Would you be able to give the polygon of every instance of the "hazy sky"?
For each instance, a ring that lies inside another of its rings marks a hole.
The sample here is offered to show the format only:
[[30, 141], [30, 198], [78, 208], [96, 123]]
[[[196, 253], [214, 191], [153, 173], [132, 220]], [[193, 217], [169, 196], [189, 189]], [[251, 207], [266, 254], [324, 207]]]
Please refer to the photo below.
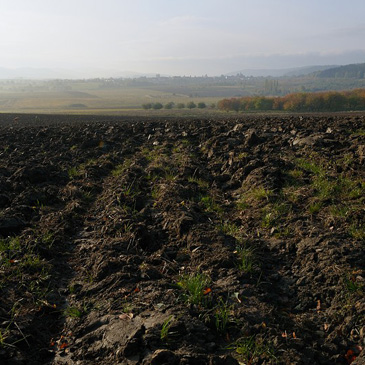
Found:
[[280, 68], [324, 64], [340, 64], [365, 62], [365, 0], [157, 0], [0, 0], [0, 67], [16, 68], [23, 67], [74, 69], [81, 70], [101, 70], [106, 78], [111, 70], [145, 72], [178, 75], [217, 75], [247, 68]]

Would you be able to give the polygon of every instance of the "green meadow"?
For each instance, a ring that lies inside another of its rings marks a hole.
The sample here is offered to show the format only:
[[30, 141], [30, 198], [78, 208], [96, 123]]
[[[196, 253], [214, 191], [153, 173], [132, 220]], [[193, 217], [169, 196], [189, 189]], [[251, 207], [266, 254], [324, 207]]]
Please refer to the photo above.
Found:
[[[150, 115], [198, 115], [205, 114], [209, 111], [213, 112], [217, 103], [228, 92], [223, 92], [217, 87], [216, 96], [206, 96], [202, 93], [196, 93], [193, 88], [186, 89], [179, 92], [164, 90], [160, 87], [152, 88], [125, 86], [121, 86], [109, 88], [103, 88], [103, 82], [95, 82], [63, 81], [58, 85], [54, 82], [44, 82], [40, 81], [26, 82], [14, 81], [14, 84], [9, 81], [2, 81], [0, 85], [0, 112], [29, 113], [84, 114], [103, 114]], [[141, 105], [149, 103], [160, 103], [164, 105], [171, 102], [175, 104], [172, 109], [144, 110]], [[203, 110], [196, 108], [190, 110], [186, 108], [177, 110], [176, 105], [181, 103], [185, 105], [190, 102], [199, 103], [205, 103], [207, 107]]]

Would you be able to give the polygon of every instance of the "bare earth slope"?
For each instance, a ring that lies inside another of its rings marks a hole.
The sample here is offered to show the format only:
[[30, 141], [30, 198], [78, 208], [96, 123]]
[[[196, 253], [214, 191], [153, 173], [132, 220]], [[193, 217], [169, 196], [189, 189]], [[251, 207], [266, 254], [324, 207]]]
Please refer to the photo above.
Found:
[[364, 364], [365, 314], [364, 204], [365, 188], [365, 117], [360, 115], [247, 117], [239, 120], [120, 120], [104, 117], [21, 116], [14, 124], [11, 116], [1, 115], [0, 122], [0, 364], [359, 364]]

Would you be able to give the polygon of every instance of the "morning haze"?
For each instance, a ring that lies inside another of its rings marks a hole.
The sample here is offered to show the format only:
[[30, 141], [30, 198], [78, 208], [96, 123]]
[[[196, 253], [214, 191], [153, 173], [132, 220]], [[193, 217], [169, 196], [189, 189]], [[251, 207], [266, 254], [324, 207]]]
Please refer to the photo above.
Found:
[[212, 0], [188, 1], [146, 0], [63, 1], [47, 0], [17, 0], [9, 1], [1, 0], [0, 29], [1, 77], [67, 78], [116, 77], [143, 74], [182, 75], [219, 75], [246, 69], [273, 69], [290, 68], [314, 65], [336, 65], [365, 62], [365, 47], [363, 41], [365, 33], [365, 3], [361, 0], [350, 0], [346, 2], [335, 0], [308, 1], [290, 0], [230, 0], [222, 1]]

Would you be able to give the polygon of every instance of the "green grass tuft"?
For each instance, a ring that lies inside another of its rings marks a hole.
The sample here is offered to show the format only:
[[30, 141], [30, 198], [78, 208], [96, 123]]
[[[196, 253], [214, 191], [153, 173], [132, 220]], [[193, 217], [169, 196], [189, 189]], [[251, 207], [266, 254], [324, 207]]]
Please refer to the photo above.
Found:
[[205, 298], [204, 291], [209, 285], [211, 281], [207, 275], [203, 273], [197, 273], [195, 274], [190, 274], [182, 276], [177, 284], [180, 288], [184, 290], [184, 294], [183, 297], [185, 302], [190, 304], [201, 305], [205, 305], [206, 303]]

